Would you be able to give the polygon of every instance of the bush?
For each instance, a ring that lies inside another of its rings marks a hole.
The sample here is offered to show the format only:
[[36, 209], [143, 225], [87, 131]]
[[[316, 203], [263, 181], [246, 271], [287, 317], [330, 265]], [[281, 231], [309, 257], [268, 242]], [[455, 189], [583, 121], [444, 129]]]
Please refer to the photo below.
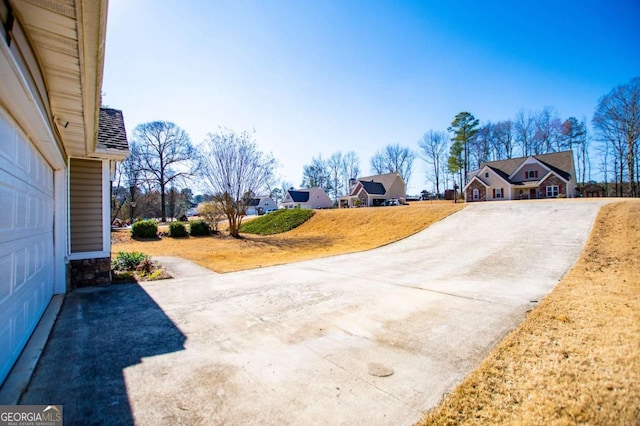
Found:
[[211, 231], [209, 226], [206, 221], [202, 219], [198, 219], [190, 222], [190, 235], [195, 236], [210, 235]]
[[187, 232], [185, 225], [183, 222], [177, 221], [179, 222], [171, 222], [169, 225], [169, 236], [172, 237], [185, 237], [188, 235]]
[[144, 261], [149, 260], [149, 256], [146, 255], [140, 252], [119, 252], [113, 263], [113, 269], [117, 270], [126, 271], [134, 271], [138, 266], [138, 265]]
[[216, 234], [218, 230], [218, 222], [224, 219], [225, 215], [222, 209], [222, 205], [216, 201], [202, 202], [197, 208], [198, 213], [202, 216], [209, 225], [211, 230]]
[[135, 222], [131, 228], [131, 234], [133, 238], [157, 238], [158, 230], [157, 224], [154, 220], [148, 219]]
[[313, 216], [315, 212], [309, 209], [281, 209], [277, 211], [267, 214], [242, 225], [240, 232], [262, 235], [271, 235], [286, 232], [299, 226]]

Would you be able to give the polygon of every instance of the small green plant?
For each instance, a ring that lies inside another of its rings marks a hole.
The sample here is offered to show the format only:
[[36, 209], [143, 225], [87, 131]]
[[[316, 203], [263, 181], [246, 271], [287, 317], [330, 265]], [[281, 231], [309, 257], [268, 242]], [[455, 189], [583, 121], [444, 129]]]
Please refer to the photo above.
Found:
[[154, 220], [148, 219], [135, 222], [131, 228], [131, 234], [133, 238], [157, 238], [158, 230], [157, 224]]
[[281, 209], [275, 212], [269, 213], [257, 219], [242, 225], [240, 231], [246, 233], [262, 235], [271, 235], [286, 232], [299, 226], [305, 222], [313, 216], [315, 212], [309, 209]]
[[172, 237], [184, 237], [188, 236], [186, 228], [184, 223], [179, 221], [175, 222], [171, 222], [169, 225], [169, 236]]
[[211, 231], [209, 226], [206, 221], [202, 219], [191, 221], [189, 225], [190, 229], [190, 235], [195, 236], [210, 235]]
[[150, 257], [140, 252], [119, 252], [113, 263], [113, 269], [117, 270], [126, 271], [132, 271], [136, 270], [137, 266], [142, 262], [149, 259]]

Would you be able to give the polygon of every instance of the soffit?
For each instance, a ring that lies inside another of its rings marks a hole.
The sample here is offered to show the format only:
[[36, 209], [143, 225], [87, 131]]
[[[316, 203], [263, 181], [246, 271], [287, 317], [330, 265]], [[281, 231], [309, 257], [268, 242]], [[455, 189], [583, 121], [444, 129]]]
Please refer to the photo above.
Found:
[[106, 2], [101, 0], [13, 0], [11, 5], [16, 15], [22, 24], [30, 40], [43, 75], [53, 120], [68, 156], [87, 156], [95, 151], [104, 53], [104, 41], [106, 21]]

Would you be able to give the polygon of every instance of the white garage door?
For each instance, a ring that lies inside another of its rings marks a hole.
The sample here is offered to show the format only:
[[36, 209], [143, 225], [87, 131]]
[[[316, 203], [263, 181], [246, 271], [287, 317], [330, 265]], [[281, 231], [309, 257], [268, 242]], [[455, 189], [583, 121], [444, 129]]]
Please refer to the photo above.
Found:
[[47, 163], [6, 114], [0, 109], [0, 383], [2, 383], [19, 355], [52, 297], [54, 277], [53, 224], [54, 213], [53, 190], [53, 172]]

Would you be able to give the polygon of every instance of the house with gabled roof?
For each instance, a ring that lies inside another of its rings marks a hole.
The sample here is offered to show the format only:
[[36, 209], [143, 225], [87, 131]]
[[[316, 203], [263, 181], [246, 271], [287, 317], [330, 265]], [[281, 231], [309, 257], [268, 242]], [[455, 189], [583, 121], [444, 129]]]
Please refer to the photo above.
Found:
[[401, 176], [397, 173], [386, 174], [364, 177], [358, 179], [352, 182], [349, 195], [339, 199], [339, 204], [340, 208], [345, 208], [357, 206], [381, 206], [390, 200], [400, 200], [405, 198], [405, 183]]
[[264, 195], [266, 196], [259, 196], [252, 198], [248, 201], [246, 211], [246, 215], [255, 215], [262, 214], [268, 210], [277, 208], [275, 201], [271, 197]]
[[129, 153], [122, 114], [119, 110], [100, 108], [107, 18], [107, 0], [51, 0], [43, 1], [11, 0], [0, 2], [0, 196], [3, 210], [0, 220], [0, 351], [0, 384], [5, 379], [46, 309], [57, 294], [63, 294], [79, 286], [110, 282], [111, 252], [110, 240], [111, 174], [117, 161], [124, 160]]
[[323, 209], [330, 208], [333, 206], [333, 202], [323, 189], [319, 187], [315, 187], [311, 188], [301, 189], [296, 190], [292, 189], [287, 190], [284, 198], [279, 207], [290, 209], [294, 208]]
[[463, 189], [467, 202], [481, 201], [535, 199], [566, 197], [575, 197], [577, 188], [573, 155], [571, 150], [565, 151], [482, 163], [478, 169], [468, 174], [468, 182]]

